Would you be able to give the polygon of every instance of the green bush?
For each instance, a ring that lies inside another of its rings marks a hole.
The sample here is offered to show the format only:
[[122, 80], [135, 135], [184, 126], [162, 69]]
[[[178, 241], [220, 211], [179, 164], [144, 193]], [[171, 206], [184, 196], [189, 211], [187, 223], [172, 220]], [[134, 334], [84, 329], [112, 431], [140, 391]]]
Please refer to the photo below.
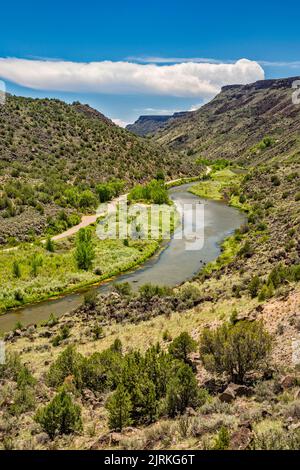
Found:
[[253, 277], [249, 283], [248, 288], [251, 298], [255, 298], [258, 294], [259, 289], [261, 282], [260, 283], [260, 279], [257, 275]]
[[132, 422], [131, 416], [132, 406], [131, 400], [129, 394], [125, 388], [124, 385], [120, 384], [112, 395], [107, 402], [106, 407], [109, 412], [109, 418], [108, 420], [109, 424], [109, 428], [114, 430], [121, 431], [124, 427], [129, 426]]
[[140, 185], [136, 185], [130, 192], [128, 196], [128, 201], [143, 201], [143, 200], [151, 202], [155, 204], [169, 204], [170, 202], [167, 190], [166, 189], [162, 180], [153, 180], [145, 186]]
[[73, 403], [71, 396], [64, 390], [60, 391], [48, 405], [38, 410], [35, 416], [35, 420], [39, 423], [44, 431], [47, 432], [52, 440], [56, 434], [60, 435], [73, 433], [82, 430], [81, 411], [80, 406]]
[[139, 293], [142, 298], [146, 300], [150, 300], [155, 296], [162, 297], [172, 295], [172, 289], [167, 287], [155, 285], [148, 283], [143, 285], [139, 288]]
[[50, 252], [54, 252], [55, 250], [55, 246], [54, 241], [50, 238], [52, 237], [47, 237], [46, 243], [45, 246], [46, 250]]
[[21, 269], [20, 264], [16, 259], [13, 263], [13, 274], [15, 278], [20, 278], [21, 276]]
[[83, 228], [79, 230], [77, 235], [76, 244], [75, 258], [77, 263], [78, 268], [86, 271], [90, 269], [92, 265], [93, 260], [95, 256], [94, 248], [93, 246], [91, 230], [88, 228], [85, 229]]
[[202, 361], [206, 369], [212, 372], [223, 374], [226, 373], [232, 381], [239, 383], [243, 383], [247, 373], [259, 370], [271, 349], [271, 338], [268, 332], [264, 328], [261, 322], [252, 322], [242, 321], [233, 325], [227, 324], [222, 325], [214, 331], [208, 329], [204, 329], [200, 341], [200, 353]]
[[179, 363], [173, 367], [172, 375], [167, 385], [166, 404], [167, 412], [170, 417], [174, 417], [179, 414], [183, 414], [187, 407], [194, 407], [198, 405], [198, 395], [199, 391], [196, 378], [193, 373], [192, 369], [186, 364]]
[[53, 387], [57, 387], [63, 384], [66, 377], [71, 376], [73, 377], [75, 384], [78, 388], [82, 388], [82, 366], [84, 358], [80, 353], [76, 352], [74, 346], [68, 346], [58, 357], [55, 362], [51, 364], [50, 368], [47, 375], [47, 382], [49, 386]]
[[196, 350], [197, 345], [196, 341], [186, 332], [183, 332], [177, 337], [173, 340], [169, 347], [169, 352], [174, 358], [184, 362], [188, 364], [189, 362], [189, 356], [192, 352]]
[[228, 449], [230, 441], [230, 438], [228, 430], [225, 426], [222, 426], [219, 431], [217, 437], [216, 436], [215, 442], [213, 446], [213, 450], [224, 450]]

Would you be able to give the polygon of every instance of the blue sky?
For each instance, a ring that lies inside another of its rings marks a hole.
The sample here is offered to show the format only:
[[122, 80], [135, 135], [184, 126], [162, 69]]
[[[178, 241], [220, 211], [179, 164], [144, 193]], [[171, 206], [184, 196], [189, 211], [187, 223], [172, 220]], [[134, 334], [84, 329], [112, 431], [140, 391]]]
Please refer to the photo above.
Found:
[[[133, 121], [138, 115], [162, 113], [192, 108], [211, 98], [217, 88], [231, 80], [243, 78], [245, 82], [262, 77], [261, 73], [254, 63], [231, 68], [231, 64], [244, 58], [257, 62], [263, 70], [266, 78], [300, 75], [300, 36], [299, 32], [300, 4], [295, 1], [212, 2], [167, 0], [135, 1], [95, 1], [87, 0], [78, 5], [74, 1], [49, 1], [7, 2], [1, 6], [0, 58], [5, 60], [9, 58], [26, 59], [24, 63], [0, 62], [0, 76], [5, 82], [8, 91], [25, 96], [44, 96], [57, 97], [68, 101], [79, 100], [90, 104], [110, 117], [126, 122]], [[67, 82], [61, 69], [57, 72], [55, 86], [51, 80], [53, 73], [53, 59], [72, 64], [69, 73], [74, 75], [73, 83]], [[89, 62], [100, 63], [100, 68], [92, 71], [91, 79], [85, 82], [85, 70], [79, 78], [77, 65]], [[207, 65], [205, 61], [199, 68], [199, 59], [223, 65], [220, 69]], [[191, 67], [178, 67], [183, 59], [191, 60]], [[140, 65], [132, 70], [123, 65], [127, 61]], [[114, 65], [102, 65], [103, 61], [119, 62], [120, 69]], [[49, 70], [41, 70], [41, 60], [50, 65]], [[97, 74], [109, 75], [99, 83]], [[208, 80], [210, 89], [204, 88]], [[150, 61], [153, 68], [146, 68]], [[136, 81], [136, 75], [141, 75], [140, 80]]]

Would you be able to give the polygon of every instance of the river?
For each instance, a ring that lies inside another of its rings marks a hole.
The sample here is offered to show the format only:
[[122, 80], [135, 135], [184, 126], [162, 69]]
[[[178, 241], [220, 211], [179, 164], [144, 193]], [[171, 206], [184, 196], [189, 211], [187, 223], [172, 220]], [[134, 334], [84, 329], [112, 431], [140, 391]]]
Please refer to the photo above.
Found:
[[[178, 207], [184, 204], [192, 204], [194, 209], [199, 203], [204, 210], [203, 223], [197, 225], [196, 236], [203, 240], [203, 246], [196, 250], [187, 249], [187, 239], [178, 237], [182, 227], [178, 227], [171, 239], [163, 245], [163, 249], [148, 260], [140, 267], [131, 272], [125, 273], [117, 277], [114, 282], [129, 282], [135, 290], [140, 286], [146, 283], [160, 284], [173, 287], [193, 277], [207, 263], [217, 258], [220, 253], [220, 243], [246, 221], [245, 215], [236, 209], [228, 206], [221, 202], [202, 199], [187, 191], [194, 182], [171, 188], [169, 192], [170, 197]], [[10, 311], [0, 317], [0, 331], [5, 332], [13, 329], [16, 323], [21, 322], [25, 327], [29, 324], [39, 323], [48, 319], [51, 313], [58, 317], [80, 305], [83, 300], [84, 292], [77, 292], [53, 300], [49, 300]], [[109, 281], [99, 286], [89, 288], [101, 291], [107, 290], [113, 281]], [[186, 230], [189, 235], [194, 234], [196, 225], [194, 220]]]

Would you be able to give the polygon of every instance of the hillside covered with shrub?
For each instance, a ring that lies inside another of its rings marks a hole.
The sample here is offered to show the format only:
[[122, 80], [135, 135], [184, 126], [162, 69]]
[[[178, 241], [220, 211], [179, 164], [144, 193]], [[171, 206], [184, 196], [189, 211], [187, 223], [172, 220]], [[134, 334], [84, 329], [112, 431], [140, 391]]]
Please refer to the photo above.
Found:
[[53, 227], [57, 232], [78, 223], [78, 214], [95, 211], [99, 201], [97, 185], [113, 181], [122, 182], [121, 188], [129, 187], [138, 182], [145, 182], [156, 176], [157, 172], [163, 172], [167, 180], [193, 173], [193, 167], [189, 162], [161, 148], [161, 146], [138, 137], [119, 127], [96, 110], [76, 102], [70, 105], [55, 99], [34, 99], [7, 95], [6, 103], [0, 109], [0, 243], [16, 240], [29, 240], [44, 232], [46, 228]]
[[299, 80], [299, 76], [294, 78], [278, 79], [260, 81], [247, 85], [235, 85], [223, 87], [221, 92], [212, 100], [197, 110], [167, 123], [163, 129], [158, 131], [154, 137], [156, 141], [187, 155], [194, 155], [198, 158], [205, 158], [216, 159], [225, 158], [249, 164], [274, 161], [278, 156], [282, 160], [299, 162], [300, 142], [299, 138], [300, 124], [300, 106], [293, 103], [292, 96], [295, 91], [292, 87], [293, 82]]

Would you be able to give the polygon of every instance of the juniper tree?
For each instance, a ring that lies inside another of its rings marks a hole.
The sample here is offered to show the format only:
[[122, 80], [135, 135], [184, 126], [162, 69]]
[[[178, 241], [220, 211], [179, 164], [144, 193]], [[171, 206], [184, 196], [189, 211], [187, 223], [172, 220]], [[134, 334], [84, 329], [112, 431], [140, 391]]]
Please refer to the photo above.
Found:
[[123, 384], [119, 384], [115, 392], [112, 394], [107, 403], [106, 406], [109, 412], [109, 425], [110, 429], [121, 431], [125, 426], [129, 426], [132, 422], [131, 416], [132, 406], [130, 395], [126, 389]]
[[186, 363], [189, 363], [189, 354], [194, 351], [196, 350], [197, 344], [195, 340], [186, 332], [182, 332], [180, 335], [173, 340], [169, 347], [169, 352], [174, 358], [182, 361]]
[[82, 430], [81, 411], [80, 406], [73, 403], [71, 396], [63, 389], [52, 400], [48, 405], [39, 409], [35, 415], [35, 419], [41, 426], [44, 431], [47, 432], [52, 440], [56, 434], [68, 434]]
[[258, 370], [267, 356], [271, 349], [271, 336], [264, 328], [262, 322], [252, 322], [242, 321], [235, 324], [226, 324], [222, 325], [213, 331], [208, 328], [204, 330], [200, 339], [200, 355], [205, 368], [209, 371], [222, 374], [226, 373], [232, 381], [242, 384], [247, 373]]

